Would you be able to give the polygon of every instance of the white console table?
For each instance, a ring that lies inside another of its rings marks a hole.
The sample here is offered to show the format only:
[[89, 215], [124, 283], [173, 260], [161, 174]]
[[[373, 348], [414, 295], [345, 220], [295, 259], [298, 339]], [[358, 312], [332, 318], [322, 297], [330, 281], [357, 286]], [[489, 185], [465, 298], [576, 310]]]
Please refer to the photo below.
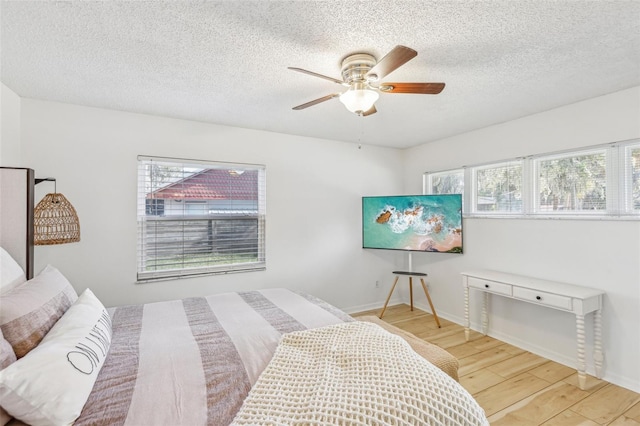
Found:
[[516, 299], [575, 314], [577, 334], [577, 368], [580, 388], [584, 390], [586, 382], [585, 339], [585, 315], [594, 312], [594, 360], [596, 377], [602, 378], [603, 351], [602, 346], [602, 317], [601, 313], [604, 291], [586, 287], [488, 270], [476, 270], [467, 272], [462, 272], [465, 297], [465, 339], [469, 340], [470, 321], [469, 316], [469, 288], [484, 292], [482, 319], [482, 333], [486, 335], [488, 328], [488, 298], [490, 293], [509, 298]]

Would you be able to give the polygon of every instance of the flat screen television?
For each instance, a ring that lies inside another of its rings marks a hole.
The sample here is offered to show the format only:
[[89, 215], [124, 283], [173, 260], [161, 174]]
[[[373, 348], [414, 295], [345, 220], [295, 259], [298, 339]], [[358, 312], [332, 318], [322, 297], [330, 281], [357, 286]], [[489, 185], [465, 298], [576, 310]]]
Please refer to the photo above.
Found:
[[439, 194], [437, 195], [377, 196], [362, 197], [363, 248], [448, 253], [463, 253], [462, 216], [462, 194]]

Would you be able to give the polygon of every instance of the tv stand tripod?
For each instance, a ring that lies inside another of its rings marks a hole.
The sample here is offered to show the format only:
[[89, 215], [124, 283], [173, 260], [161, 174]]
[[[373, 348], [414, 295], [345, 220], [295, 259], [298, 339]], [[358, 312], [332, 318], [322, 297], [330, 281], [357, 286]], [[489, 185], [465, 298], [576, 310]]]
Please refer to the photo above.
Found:
[[428, 275], [425, 273], [416, 272], [398, 271], [393, 271], [393, 273], [396, 277], [393, 284], [379, 317], [381, 320], [383, 316], [393, 292], [400, 277], [401, 276], [409, 276], [410, 300], [411, 311], [413, 311], [413, 277], [419, 278], [423, 289], [426, 296], [433, 315], [438, 326], [438, 328], [441, 328], [441, 325], [431, 299], [426, 285], [424, 279]]

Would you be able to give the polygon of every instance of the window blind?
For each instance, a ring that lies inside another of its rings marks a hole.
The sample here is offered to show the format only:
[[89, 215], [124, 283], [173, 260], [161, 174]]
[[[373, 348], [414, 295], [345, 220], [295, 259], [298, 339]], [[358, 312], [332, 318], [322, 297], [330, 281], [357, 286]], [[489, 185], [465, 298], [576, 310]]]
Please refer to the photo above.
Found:
[[423, 192], [428, 193], [446, 193], [459, 190], [464, 196], [465, 215], [479, 217], [525, 217], [578, 219], [576, 218], [600, 219], [619, 218], [637, 220], [640, 216], [640, 140], [635, 139], [552, 153], [539, 154], [509, 161], [503, 161], [467, 166], [462, 169], [425, 173], [423, 177]]
[[474, 185], [475, 189], [474, 200], [474, 211], [486, 214], [498, 213], [502, 214], [509, 213], [521, 213], [523, 208], [522, 202], [523, 174], [522, 160], [504, 163], [494, 164], [487, 166], [474, 168]]
[[625, 153], [624, 188], [624, 192], [626, 196], [626, 211], [629, 213], [640, 213], [640, 143], [626, 146]]
[[456, 169], [447, 171], [432, 173], [428, 173], [428, 194], [462, 194], [464, 190], [464, 169]]
[[206, 274], [265, 270], [265, 240], [266, 196], [265, 167], [261, 165], [237, 164], [151, 157], [138, 157], [138, 265], [137, 280], [144, 281], [183, 277]]
[[598, 150], [536, 157], [534, 161], [534, 166], [537, 171], [536, 189], [536, 213], [572, 213], [577, 212], [586, 213], [591, 212], [598, 213], [607, 209], [607, 150]]

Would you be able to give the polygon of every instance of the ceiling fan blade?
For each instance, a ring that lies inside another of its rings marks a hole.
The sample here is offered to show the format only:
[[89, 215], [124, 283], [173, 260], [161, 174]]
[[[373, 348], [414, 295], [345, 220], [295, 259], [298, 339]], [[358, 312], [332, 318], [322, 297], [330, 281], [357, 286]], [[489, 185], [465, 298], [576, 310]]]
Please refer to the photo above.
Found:
[[320, 74], [310, 71], [299, 68], [293, 67], [288, 67], [288, 69], [303, 73], [317, 77], [327, 80], [328, 80], [341, 85], [348, 86], [348, 84], [341, 80], [336, 79], [331, 77]]
[[384, 93], [399, 93], [422, 94], [438, 94], [445, 88], [445, 83], [390, 83], [384, 82], [377, 88]]
[[360, 115], [363, 116], [363, 117], [371, 115], [377, 112], [377, 108], [376, 110], [375, 105], [373, 105], [370, 109]]
[[311, 101], [297, 106], [292, 108], [294, 110], [301, 110], [306, 108], [334, 98], [340, 96], [339, 92], [334, 94], [328, 95]]
[[[367, 77], [373, 81], [380, 80], [416, 56], [417, 56], [417, 52], [410, 48], [400, 45], [398, 45], [386, 55], [367, 73]], [[378, 76], [375, 79], [374, 76]]]

